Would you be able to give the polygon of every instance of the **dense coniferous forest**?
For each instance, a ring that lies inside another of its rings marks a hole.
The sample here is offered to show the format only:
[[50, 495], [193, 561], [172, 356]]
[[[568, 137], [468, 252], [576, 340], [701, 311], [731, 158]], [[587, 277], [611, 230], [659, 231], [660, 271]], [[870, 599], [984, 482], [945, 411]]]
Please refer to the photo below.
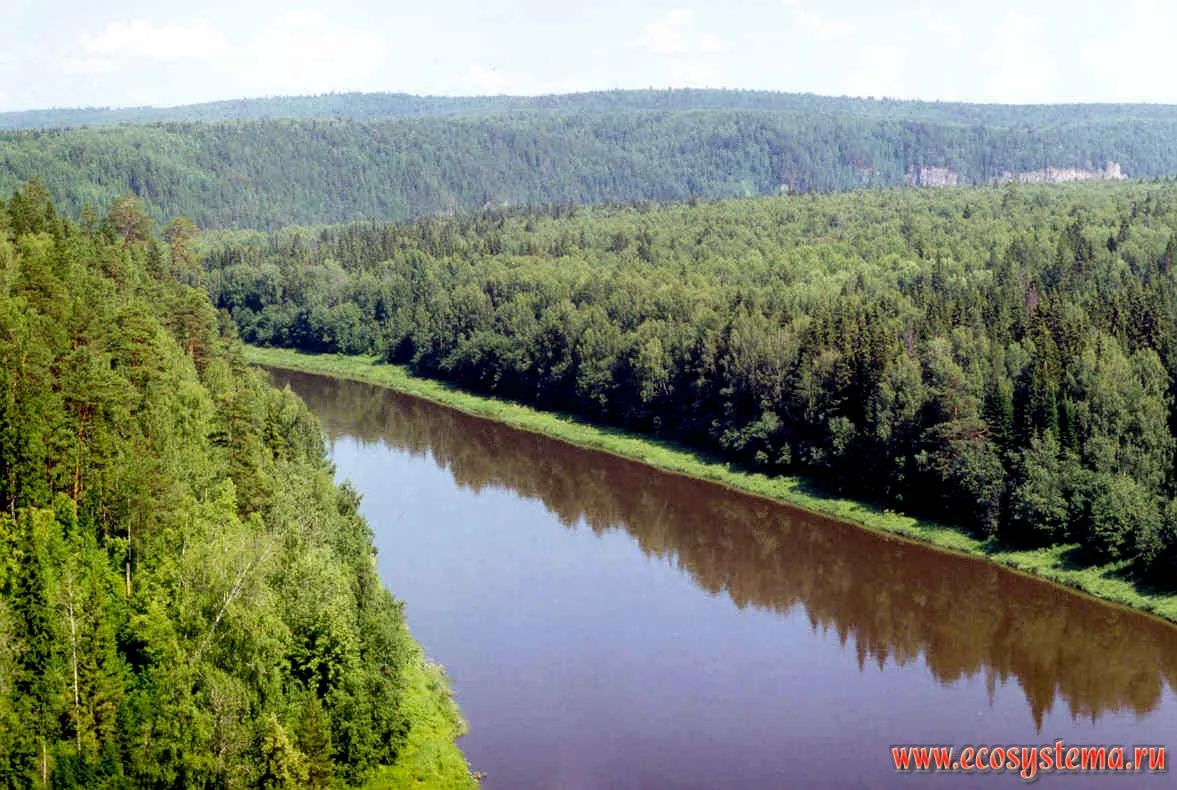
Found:
[[959, 524], [978, 534], [1019, 546], [1076, 545], [1075, 562], [1118, 565], [1140, 577], [1171, 578], [1177, 546], [1174, 451], [1177, 314], [1177, 188], [1163, 185], [1104, 185], [861, 192], [856, 194], [475, 215], [397, 225], [359, 224], [322, 230], [223, 234], [207, 239], [208, 285], [218, 305], [230, 311], [248, 342], [345, 353], [376, 352], [415, 371], [473, 389], [672, 439], [762, 471], [813, 475], [832, 488]]
[[[148, 234], [148, 219], [128, 196], [101, 217], [78, 224], [60, 218], [43, 186], [33, 181], [0, 206], [0, 645], [0, 785], [7, 787], [280, 788], [363, 784], [382, 766], [396, 766], [420, 731], [408, 673], [428, 673], [402, 619], [401, 607], [382, 586], [374, 568], [371, 531], [357, 513], [358, 495], [334, 484], [318, 423], [294, 395], [271, 388], [245, 364], [232, 322], [217, 314], [196, 282], [185, 235], [172, 226], [167, 245]], [[470, 777], [457, 775], [452, 786], [466, 786]]]
[[88, 206], [95, 211], [126, 192], [138, 197], [157, 221], [184, 214], [202, 228], [276, 229], [289, 225], [370, 219], [386, 221], [475, 211], [488, 207], [674, 200], [838, 191], [855, 188], [1115, 175], [1149, 178], [1177, 173], [1177, 154], [1170, 143], [1177, 133], [1177, 108], [1139, 105], [1081, 105], [1048, 108], [882, 101], [734, 91], [638, 91], [530, 98], [445, 99], [376, 94], [228, 102], [164, 110], [54, 111], [0, 115], [0, 126], [58, 127], [71, 123], [140, 122], [79, 128], [30, 128], [0, 132], [0, 190], [10, 190], [32, 176], [41, 179], [62, 210], [76, 217]]

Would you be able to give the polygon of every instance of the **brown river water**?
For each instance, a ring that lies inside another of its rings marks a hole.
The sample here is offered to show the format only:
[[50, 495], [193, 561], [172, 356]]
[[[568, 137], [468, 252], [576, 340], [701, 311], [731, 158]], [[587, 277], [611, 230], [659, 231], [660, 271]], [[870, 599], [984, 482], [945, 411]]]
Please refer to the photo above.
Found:
[[[892, 745], [975, 745], [1177, 745], [1177, 628], [978, 561], [934, 551], [751, 496], [517, 430], [365, 384], [276, 370], [270, 376], [302, 396], [323, 423], [339, 478], [353, 481], [375, 535], [381, 576], [405, 605], [409, 625], [432, 659], [445, 664], [470, 732], [458, 742], [488, 790], [568, 790], [648, 788], [1002, 788], [1027, 784], [1015, 773], [897, 773]], [[1038, 774], [1034, 786], [1053, 788], [1177, 788], [1177, 770], [1162, 774]]]

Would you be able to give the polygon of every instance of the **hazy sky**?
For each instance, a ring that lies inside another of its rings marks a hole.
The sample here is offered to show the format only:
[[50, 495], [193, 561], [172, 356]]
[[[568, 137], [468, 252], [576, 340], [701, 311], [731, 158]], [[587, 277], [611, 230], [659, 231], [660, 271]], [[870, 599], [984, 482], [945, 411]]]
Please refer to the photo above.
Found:
[[0, 110], [66, 106], [170, 105], [217, 99], [357, 90], [459, 95], [498, 93], [529, 94], [617, 88], [724, 87], [890, 97], [1015, 102], [1096, 101], [1148, 101], [1177, 103], [1177, 80], [1170, 56], [1177, 27], [1177, 4], [1171, 0], [896, 0], [665, 0], [508, 0], [304, 0], [295, 3], [249, 0], [0, 0]]

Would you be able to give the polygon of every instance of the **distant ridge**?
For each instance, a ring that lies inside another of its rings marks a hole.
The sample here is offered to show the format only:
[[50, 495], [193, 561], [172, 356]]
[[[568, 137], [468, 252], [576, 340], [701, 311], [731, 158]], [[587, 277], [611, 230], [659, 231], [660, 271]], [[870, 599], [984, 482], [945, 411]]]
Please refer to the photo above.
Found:
[[739, 90], [653, 89], [608, 91], [534, 96], [494, 96], [472, 97], [419, 96], [403, 93], [335, 93], [318, 95], [236, 99], [166, 107], [104, 107], [41, 109], [0, 113], [0, 129], [37, 129], [134, 124], [340, 118], [359, 122], [408, 118], [469, 118], [532, 113], [606, 113], [695, 110], [727, 110], [855, 116], [870, 119], [1005, 127], [1028, 126], [1037, 128], [1111, 121], [1177, 121], [1177, 105], [1141, 104], [1093, 104], [1011, 105], [818, 96], [813, 94]]
[[403, 94], [340, 94], [218, 102], [170, 108], [49, 110], [0, 115], [0, 197], [34, 176], [42, 181], [63, 211], [78, 217], [86, 206], [101, 214], [118, 196], [133, 193], [158, 222], [183, 214], [203, 228], [272, 228], [359, 220], [397, 220], [511, 207], [818, 193], [867, 188], [927, 187], [1167, 177], [1177, 173], [1177, 105], [986, 105], [822, 97], [813, 95], [721, 90], [645, 90], [528, 97], [420, 97]]

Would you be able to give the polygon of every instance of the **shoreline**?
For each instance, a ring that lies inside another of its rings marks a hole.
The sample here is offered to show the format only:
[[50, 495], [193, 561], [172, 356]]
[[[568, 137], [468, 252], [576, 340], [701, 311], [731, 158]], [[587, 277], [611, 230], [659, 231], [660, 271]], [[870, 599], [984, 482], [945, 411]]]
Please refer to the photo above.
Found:
[[409, 633], [413, 645], [411, 658], [402, 670], [405, 687], [403, 704], [414, 722], [409, 731], [408, 740], [394, 765], [377, 767], [361, 786], [362, 790], [392, 790], [409, 786], [416, 786], [433, 790], [476, 790], [479, 785], [476, 775], [457, 742], [467, 731], [468, 725], [462, 715], [443, 667], [428, 660], [420, 643]]
[[596, 451], [605, 452], [676, 474], [681, 474], [857, 526], [889, 539], [903, 540], [939, 550], [989, 561], [1006, 568], [1172, 624], [1177, 624], [1177, 593], [1155, 594], [1143, 591], [1130, 581], [1115, 575], [1121, 564], [1077, 568], [1068, 567], [1066, 556], [1074, 545], [1059, 545], [1048, 549], [1012, 550], [972, 537], [957, 528], [904, 515], [891, 510], [821, 492], [801, 477], [770, 477], [764, 474], [734, 470], [729, 464], [708, 459], [696, 451], [664, 441], [594, 424], [569, 414], [545, 411], [509, 401], [473, 394], [442, 381], [414, 376], [405, 367], [381, 363], [374, 357], [306, 353], [289, 349], [246, 347], [246, 358], [250, 363], [359, 381], [427, 400], [475, 416]]

